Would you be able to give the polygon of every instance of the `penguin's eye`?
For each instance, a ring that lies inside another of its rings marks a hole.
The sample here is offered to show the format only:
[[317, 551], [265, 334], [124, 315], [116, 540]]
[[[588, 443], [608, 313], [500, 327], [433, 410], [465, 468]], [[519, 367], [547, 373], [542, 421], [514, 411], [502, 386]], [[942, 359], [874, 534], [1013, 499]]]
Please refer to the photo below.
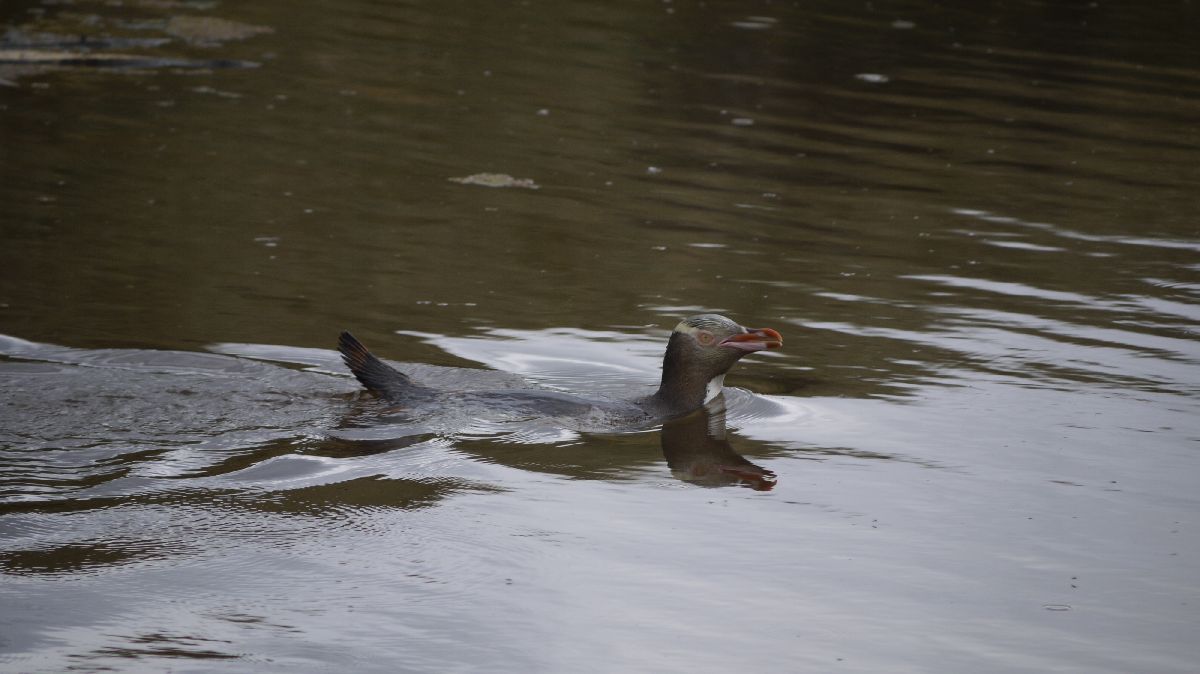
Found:
[[705, 331], [700, 331], [696, 333], [696, 338], [701, 345], [710, 346], [715, 342], [715, 337], [712, 333]]

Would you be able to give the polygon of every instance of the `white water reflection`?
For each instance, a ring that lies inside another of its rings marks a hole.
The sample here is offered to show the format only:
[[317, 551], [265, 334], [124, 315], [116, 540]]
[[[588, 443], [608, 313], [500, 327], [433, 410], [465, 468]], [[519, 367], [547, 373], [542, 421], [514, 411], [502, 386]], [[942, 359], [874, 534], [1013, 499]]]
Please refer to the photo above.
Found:
[[476, 337], [457, 337], [407, 331], [398, 333], [414, 336], [451, 354], [495, 369], [520, 375], [550, 389], [587, 394], [636, 396], [651, 393], [656, 386], [667, 333], [645, 337], [609, 331], [591, 331], [564, 327], [539, 330], [490, 329]]
[[1193, 241], [1153, 237], [1122, 235], [1103, 235], [1089, 234], [1046, 223], [1024, 221], [1016, 217], [996, 215], [983, 211], [968, 209], [952, 209], [954, 213], [971, 217], [987, 222], [1009, 224], [1041, 230], [1059, 237], [1081, 241], [1096, 242], [1196, 251], [1200, 253], [1200, 243]]

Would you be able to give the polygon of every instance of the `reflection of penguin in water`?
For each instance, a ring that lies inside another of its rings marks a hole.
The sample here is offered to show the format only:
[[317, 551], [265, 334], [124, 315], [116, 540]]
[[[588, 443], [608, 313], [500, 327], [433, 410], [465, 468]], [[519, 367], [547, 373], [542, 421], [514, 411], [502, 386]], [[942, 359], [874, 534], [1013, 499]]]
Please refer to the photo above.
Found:
[[774, 473], [752, 463], [736, 452], [726, 438], [725, 411], [723, 405], [707, 405], [690, 415], [664, 422], [661, 438], [663, 454], [674, 476], [679, 480], [702, 486], [712, 487], [742, 484], [759, 491], [768, 491], [774, 487], [776, 480]]
[[368, 390], [392, 403], [407, 407], [419, 407], [429, 403], [449, 402], [484, 405], [493, 408], [538, 412], [550, 416], [584, 416], [599, 413], [612, 420], [615, 427], [630, 422], [657, 421], [676, 417], [700, 408], [721, 393], [725, 373], [747, 353], [781, 347], [782, 337], [774, 329], [748, 329], [721, 315], [703, 314], [686, 318], [675, 327], [667, 344], [660, 387], [655, 394], [627, 402], [591, 400], [552, 391], [537, 390], [471, 391], [444, 391], [416, 384], [405, 375], [377, 358], [347, 331], [339, 338], [339, 349], [347, 366]]

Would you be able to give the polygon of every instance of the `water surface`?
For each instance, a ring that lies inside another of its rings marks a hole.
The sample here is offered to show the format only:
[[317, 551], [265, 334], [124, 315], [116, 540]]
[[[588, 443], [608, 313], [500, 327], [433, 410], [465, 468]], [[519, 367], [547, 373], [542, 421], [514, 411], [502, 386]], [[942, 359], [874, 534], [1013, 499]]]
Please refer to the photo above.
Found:
[[[1111, 3], [516, 3], [340, 3], [333, 5], [24, 1], [0, 6], [0, 232], [0, 669], [7, 671], [503, 671], [1192, 672], [1200, 655], [1200, 497], [1200, 227], [1200, 75], [1194, 47], [1195, 8]], [[406, 418], [361, 395], [331, 349], [342, 328], [425, 380], [447, 386], [536, 387], [625, 398], [652, 391], [666, 334], [681, 316], [704, 310], [783, 332], [785, 348], [742, 360], [717, 407], [659, 429], [587, 433], [535, 418]], [[30, 52], [76, 56], [31, 63]]]

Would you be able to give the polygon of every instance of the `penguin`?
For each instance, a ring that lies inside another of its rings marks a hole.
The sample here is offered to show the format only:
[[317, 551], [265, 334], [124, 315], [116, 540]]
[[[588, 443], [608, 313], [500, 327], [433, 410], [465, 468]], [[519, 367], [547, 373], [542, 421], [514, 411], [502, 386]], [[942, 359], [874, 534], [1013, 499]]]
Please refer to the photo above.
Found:
[[459, 405], [466, 399], [478, 404], [544, 414], [551, 417], [601, 415], [629, 422], [658, 422], [682, 416], [699, 409], [722, 393], [724, 377], [736, 362], [749, 353], [782, 347], [782, 335], [772, 328], [747, 328], [724, 316], [716, 314], [699, 314], [682, 319], [673, 329], [665, 350], [659, 387], [653, 394], [627, 401], [602, 401], [546, 390], [507, 390], [449, 391], [432, 388], [413, 381], [406, 375], [375, 356], [348, 331], [341, 332], [338, 349], [346, 366], [369, 392], [397, 407], [415, 408], [450, 400]]

